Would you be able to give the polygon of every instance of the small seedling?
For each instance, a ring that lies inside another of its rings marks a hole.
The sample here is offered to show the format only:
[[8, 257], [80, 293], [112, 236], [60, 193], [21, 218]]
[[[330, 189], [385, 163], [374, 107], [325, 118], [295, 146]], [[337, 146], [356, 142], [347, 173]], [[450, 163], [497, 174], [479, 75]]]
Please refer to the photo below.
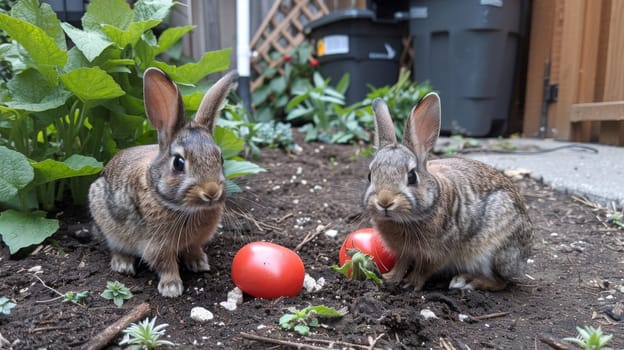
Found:
[[300, 310], [293, 307], [288, 308], [289, 313], [284, 314], [279, 320], [279, 323], [282, 328], [289, 330], [293, 330], [303, 336], [309, 335], [310, 327], [318, 327], [319, 323], [318, 317], [331, 318], [336, 318], [343, 317], [347, 312], [346, 308], [338, 310], [322, 305], [318, 305], [316, 306], [310, 306]]
[[579, 334], [577, 337], [573, 338], [569, 337], [563, 339], [566, 341], [576, 345], [585, 350], [610, 350], [610, 348], [606, 347], [607, 343], [612, 339], [613, 335], [608, 334], [604, 334], [601, 328], [602, 327], [594, 328], [590, 326], [586, 326], [585, 328], [578, 327], [576, 328]]
[[147, 318], [137, 324], [133, 323], [127, 328], [123, 330], [124, 336], [119, 345], [129, 345], [129, 349], [140, 350], [154, 349], [160, 346], [174, 346], [175, 344], [166, 340], [160, 339], [165, 333], [165, 329], [169, 324], [164, 324], [156, 325], [156, 316], [152, 319]]
[[70, 291], [64, 294], [64, 302], [71, 302], [75, 304], [80, 304], [82, 300], [83, 299], [87, 297], [89, 292], [88, 291], [78, 292], [78, 293]]
[[333, 264], [332, 269], [339, 272], [349, 278], [355, 280], [372, 280], [377, 286], [381, 286], [382, 282], [381, 274], [372, 256], [363, 253], [357, 249], [348, 249], [347, 253], [351, 258], [351, 260], [347, 260], [342, 266], [334, 265]]
[[15, 307], [17, 305], [8, 298], [6, 297], [0, 297], [0, 312], [1, 314], [10, 315], [11, 311], [11, 309]]
[[113, 282], [108, 281], [106, 287], [106, 288], [101, 294], [102, 297], [109, 300], [113, 300], [114, 304], [120, 307], [123, 305], [124, 301], [129, 299], [133, 296], [129, 289], [123, 284], [117, 281]]
[[611, 212], [606, 215], [607, 219], [607, 222], [611, 224], [620, 228], [624, 228], [624, 216], [622, 213], [616, 212]]

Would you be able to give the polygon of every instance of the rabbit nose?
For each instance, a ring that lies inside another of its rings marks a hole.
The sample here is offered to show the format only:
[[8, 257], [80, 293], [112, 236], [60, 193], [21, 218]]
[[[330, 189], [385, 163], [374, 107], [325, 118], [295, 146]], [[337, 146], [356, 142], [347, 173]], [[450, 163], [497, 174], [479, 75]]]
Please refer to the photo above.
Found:
[[218, 184], [214, 182], [210, 182], [204, 186], [202, 193], [201, 191], [201, 196], [204, 201], [209, 201], [217, 199], [221, 196], [222, 191], [221, 190], [221, 186]]
[[376, 204], [380, 209], [384, 209], [386, 210], [393, 206], [395, 202], [392, 196], [387, 193], [383, 192], [378, 195], [376, 202]]

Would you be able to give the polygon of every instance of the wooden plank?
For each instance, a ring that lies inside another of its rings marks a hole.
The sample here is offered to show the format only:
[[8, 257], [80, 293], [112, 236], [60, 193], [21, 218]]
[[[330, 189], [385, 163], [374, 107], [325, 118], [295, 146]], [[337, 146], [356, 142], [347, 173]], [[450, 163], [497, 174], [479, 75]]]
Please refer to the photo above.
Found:
[[569, 140], [571, 132], [570, 113], [571, 106], [576, 102], [578, 95], [579, 70], [581, 65], [581, 48], [579, 44], [583, 38], [584, 17], [585, 3], [583, 0], [566, 0], [564, 5], [561, 48], [561, 52], [559, 84], [559, 92], [555, 116], [556, 138], [562, 140]]
[[[596, 78], [598, 67], [598, 57], [599, 41], [601, 30], [601, 18], [603, 1], [597, 1], [586, 1], [585, 6], [584, 29], [581, 53], [580, 74], [578, 85], [578, 95], [576, 103], [586, 103], [595, 101], [596, 83]], [[575, 141], [589, 142], [592, 138], [592, 123], [588, 121], [571, 124], [571, 139]]]
[[532, 5], [532, 10], [529, 53], [527, 72], [527, 79], [525, 97], [525, 110], [523, 120], [523, 135], [531, 137], [537, 136], [540, 128], [543, 93], [544, 62], [550, 58], [555, 17], [555, 2], [561, 2], [562, 0], [555, 1], [534, 1]]
[[570, 119], [571, 122], [593, 121], [624, 121], [624, 101], [610, 101], [608, 102], [587, 103], [575, 104], [572, 105]]
[[[624, 1], [612, 1], [611, 6], [606, 68], [605, 75], [605, 82], [603, 100], [605, 101], [624, 100], [624, 69], [621, 58], [624, 53], [624, 43], [622, 39], [624, 36], [624, 22], [621, 20], [624, 16]], [[600, 142], [602, 143], [618, 145], [624, 145], [624, 121], [616, 122], [610, 121], [601, 123]]]

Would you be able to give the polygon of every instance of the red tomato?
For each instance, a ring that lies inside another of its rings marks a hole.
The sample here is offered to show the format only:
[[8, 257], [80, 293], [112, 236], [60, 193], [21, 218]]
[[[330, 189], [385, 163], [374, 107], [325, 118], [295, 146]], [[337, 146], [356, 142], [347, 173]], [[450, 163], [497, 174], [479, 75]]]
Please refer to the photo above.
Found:
[[305, 272], [302, 260], [294, 251], [280, 245], [268, 242], [254, 242], [244, 245], [236, 254], [232, 263], [232, 278], [234, 283], [244, 292], [255, 297], [267, 299], [272, 299], [280, 297], [292, 297], [298, 295], [302, 288]]
[[341, 247], [339, 254], [339, 262], [342, 267], [346, 261], [351, 260], [351, 258], [347, 253], [347, 250], [355, 248], [366, 254], [371, 255], [379, 270], [382, 274], [391, 270], [396, 261], [396, 254], [387, 248], [381, 237], [380, 233], [376, 230], [372, 228], [363, 228], [355, 231], [348, 235]]

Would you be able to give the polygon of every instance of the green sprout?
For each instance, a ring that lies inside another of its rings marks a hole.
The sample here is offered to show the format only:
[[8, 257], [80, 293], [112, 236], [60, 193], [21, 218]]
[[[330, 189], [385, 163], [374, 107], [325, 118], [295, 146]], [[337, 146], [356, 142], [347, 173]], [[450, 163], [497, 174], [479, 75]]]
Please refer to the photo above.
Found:
[[81, 301], [88, 296], [89, 291], [78, 292], [78, 293], [71, 291], [64, 293], [64, 302], [71, 302], [75, 304], [80, 304]]
[[319, 322], [318, 317], [331, 318], [336, 318], [343, 317], [347, 312], [346, 308], [338, 310], [322, 305], [318, 305], [316, 306], [310, 306], [300, 310], [293, 307], [288, 308], [289, 313], [284, 314], [279, 320], [279, 323], [282, 328], [289, 330], [293, 330], [303, 336], [309, 335], [310, 327], [319, 327]]
[[129, 299], [133, 296], [129, 289], [123, 284], [117, 281], [113, 282], [108, 281], [106, 287], [106, 288], [101, 294], [102, 297], [109, 300], [113, 300], [114, 304], [120, 307], [123, 305], [124, 301]]
[[0, 297], [0, 312], [1, 314], [10, 315], [11, 311], [11, 309], [15, 307], [17, 305], [8, 298], [6, 297]]
[[566, 341], [576, 345], [585, 350], [608, 350], [611, 348], [605, 347], [612, 338], [614, 336], [609, 334], [604, 334], [600, 326], [598, 328], [594, 328], [590, 326], [586, 326], [585, 328], [578, 327], [576, 328], [579, 334], [576, 338], [569, 337], [563, 339]]
[[133, 323], [127, 328], [123, 330], [124, 336], [119, 345], [129, 345], [131, 350], [143, 350], [154, 349], [160, 346], [174, 346], [175, 344], [166, 340], [160, 339], [165, 333], [165, 329], [169, 324], [164, 324], [156, 325], [156, 316], [152, 319], [147, 318], [137, 324]]
[[616, 212], [611, 212], [607, 214], [607, 222], [611, 223], [614, 226], [616, 226], [620, 228], [624, 228], [624, 216], [622, 213]]
[[382, 282], [381, 274], [372, 256], [364, 253], [357, 249], [348, 249], [347, 253], [351, 258], [351, 260], [346, 261], [343, 266], [333, 265], [332, 269], [344, 275], [348, 278], [361, 281], [366, 280], [372, 280], [377, 286], [381, 286]]

